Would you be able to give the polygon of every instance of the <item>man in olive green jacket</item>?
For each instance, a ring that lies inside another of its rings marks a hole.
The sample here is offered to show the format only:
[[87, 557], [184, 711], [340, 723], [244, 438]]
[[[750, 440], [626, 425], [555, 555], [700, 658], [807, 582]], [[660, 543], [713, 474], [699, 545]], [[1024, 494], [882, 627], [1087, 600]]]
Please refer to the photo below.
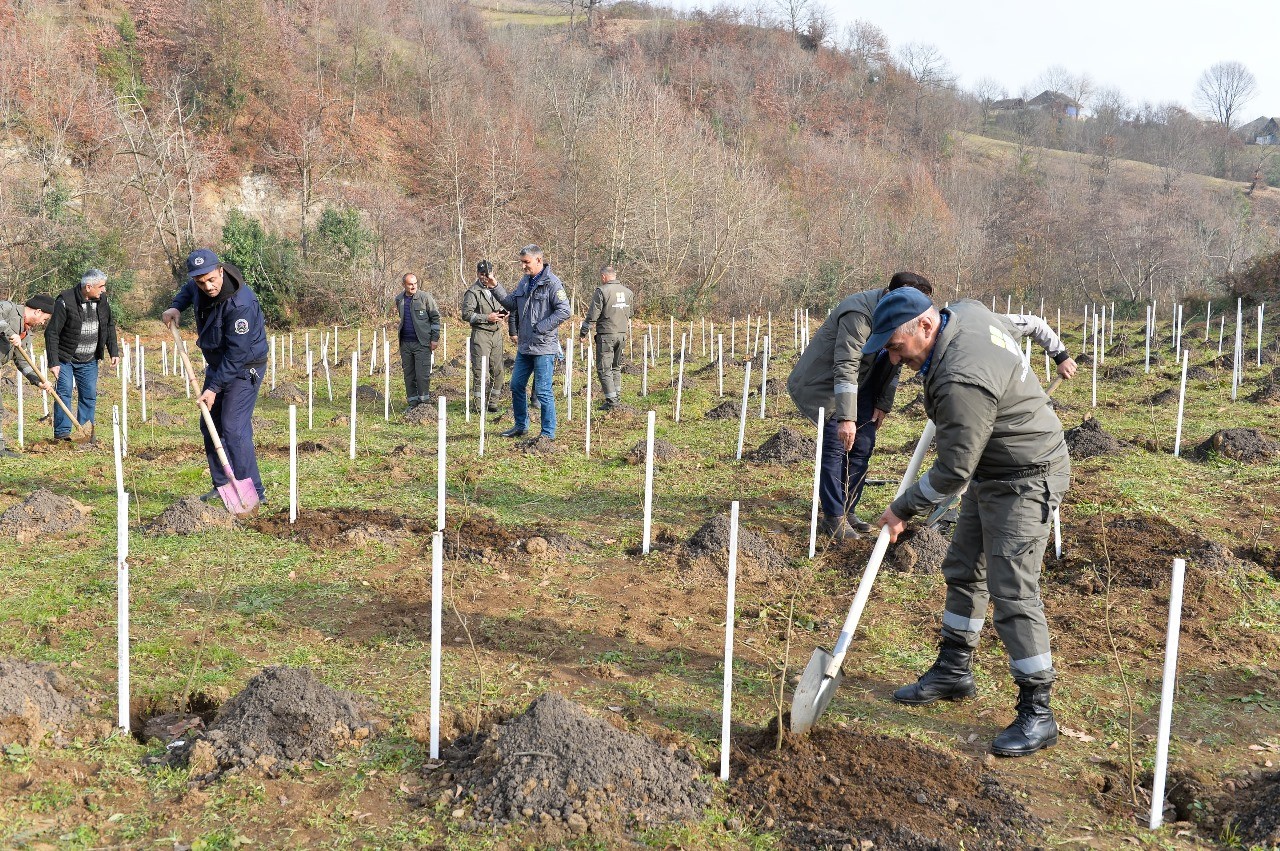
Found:
[[882, 299], [873, 316], [873, 329], [863, 352], [887, 351], [889, 358], [919, 370], [926, 412], [937, 426], [937, 459], [931, 469], [893, 502], [880, 519], [895, 541], [907, 519], [925, 513], [970, 482], [942, 569], [947, 585], [939, 659], [917, 682], [897, 690], [895, 700], [914, 705], [974, 695], [971, 660], [989, 603], [994, 603], [993, 623], [1006, 649], [1019, 694], [1016, 720], [993, 740], [992, 751], [1000, 756], [1023, 756], [1056, 744], [1058, 730], [1050, 706], [1050, 688], [1055, 679], [1048, 628], [1039, 591], [1041, 566], [1052, 517], [1069, 485], [1070, 464], [1061, 426], [1020, 347], [1001, 318], [974, 301], [959, 301], [939, 313], [924, 294], [905, 288]]
[[490, 288], [485, 285], [485, 280], [492, 270], [492, 265], [483, 259], [477, 265], [477, 280], [464, 291], [461, 302], [461, 315], [470, 325], [471, 367], [474, 393], [478, 410], [481, 403], [481, 386], [484, 376], [482, 369], [487, 357], [488, 381], [484, 388], [486, 409], [493, 414], [499, 410], [497, 401], [503, 390], [504, 382], [503, 343], [503, 325], [508, 313], [497, 301]]
[[622, 358], [634, 309], [634, 295], [632, 290], [617, 281], [617, 273], [613, 265], [605, 265], [601, 270], [601, 284], [595, 291], [580, 330], [580, 339], [585, 339], [594, 324], [596, 333], [595, 344], [598, 377], [604, 397], [602, 407], [607, 410], [617, 405], [620, 400]]
[[[30, 383], [48, 392], [54, 392], [53, 386], [36, 372], [14, 349], [22, 345], [26, 336], [32, 329], [45, 325], [49, 320], [54, 308], [53, 296], [42, 294], [29, 298], [25, 304], [0, 300], [0, 368], [12, 360], [16, 362], [18, 369]], [[8, 458], [19, 457], [17, 453], [5, 448], [3, 429], [5, 414], [2, 398], [0, 401], [0, 457]]]
[[430, 294], [420, 290], [417, 275], [408, 272], [402, 279], [403, 292], [395, 296], [394, 307], [398, 323], [398, 336], [407, 401], [406, 409], [430, 402], [429, 395], [432, 354], [437, 347], [440, 333], [440, 319], [437, 303]]

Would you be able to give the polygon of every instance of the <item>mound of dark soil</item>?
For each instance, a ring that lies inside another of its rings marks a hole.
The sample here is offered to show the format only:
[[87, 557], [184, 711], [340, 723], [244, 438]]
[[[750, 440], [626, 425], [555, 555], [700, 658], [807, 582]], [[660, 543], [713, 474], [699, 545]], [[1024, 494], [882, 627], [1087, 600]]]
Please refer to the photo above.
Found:
[[1118, 341], [1111, 348], [1106, 350], [1106, 356], [1119, 358], [1129, 356], [1133, 352], [1127, 335], [1121, 335]]
[[1219, 805], [1226, 810], [1222, 819], [1223, 825], [1231, 825], [1233, 834], [1240, 838], [1240, 847], [1280, 848], [1280, 771], [1267, 774], [1253, 781], [1244, 790], [1232, 789]]
[[889, 563], [891, 567], [900, 571], [924, 574], [934, 574], [938, 572], [950, 544], [949, 540], [934, 529], [926, 527], [918, 527], [899, 539], [898, 543], [894, 546]]
[[1121, 380], [1133, 378], [1137, 375], [1137, 371], [1131, 367], [1120, 365], [1107, 365], [1104, 369], [1103, 375], [1108, 380]]
[[1187, 377], [1189, 381], [1200, 381], [1211, 382], [1216, 380], [1217, 376], [1207, 369], [1201, 366], [1192, 366], [1188, 368]]
[[1071, 457], [1079, 459], [1111, 454], [1121, 451], [1126, 446], [1104, 430], [1096, 418], [1090, 417], [1084, 420], [1081, 425], [1066, 431], [1064, 437]]
[[469, 797], [471, 826], [533, 822], [550, 838], [587, 833], [609, 833], [621, 828], [696, 820], [711, 798], [711, 788], [699, 778], [700, 768], [686, 752], [672, 750], [647, 737], [621, 731], [558, 694], [548, 692], [535, 699], [524, 713], [488, 730], [460, 739], [442, 754], [457, 765], [456, 779]]
[[621, 369], [622, 374], [633, 376], [641, 376], [643, 371], [643, 365], [639, 363], [635, 363], [628, 361], [622, 364]]
[[1180, 394], [1180, 389], [1177, 385], [1165, 389], [1154, 394], [1148, 398], [1147, 404], [1159, 406], [1170, 404], [1176, 404]]
[[[278, 400], [293, 404], [304, 404], [306, 401], [306, 395], [294, 382], [281, 382], [273, 389], [266, 394], [269, 399]], [[358, 399], [360, 396], [360, 388], [357, 392]]]
[[75, 690], [71, 682], [52, 666], [13, 659], [0, 659], [0, 746], [15, 744], [28, 748], [38, 745], [48, 733], [69, 733], [78, 719], [81, 710], [75, 699]]
[[370, 384], [363, 384], [357, 386], [356, 396], [358, 402], [381, 402], [383, 399], [383, 395], [380, 389]]
[[436, 375], [446, 378], [452, 377], [461, 374], [462, 370], [460, 367], [447, 363], [438, 367], [436, 371]]
[[1280, 402], [1280, 384], [1275, 381], [1266, 381], [1259, 386], [1256, 390], [1247, 397], [1249, 401], [1259, 403], [1275, 403]]
[[782, 426], [775, 434], [754, 450], [744, 454], [744, 459], [752, 462], [763, 463], [793, 463], [813, 460], [816, 450], [816, 439], [786, 426]]
[[540, 434], [517, 444], [518, 448], [526, 454], [545, 455], [553, 455], [562, 453], [566, 450], [553, 439]]
[[189, 496], [169, 506], [146, 527], [146, 531], [152, 534], [188, 535], [214, 529], [229, 528], [234, 524], [234, 517], [219, 500], [206, 503], [196, 496]]
[[[679, 449], [673, 444], [668, 441], [655, 437], [653, 450], [655, 462], [664, 462], [676, 459], [679, 455]], [[646, 460], [646, 441], [640, 440], [622, 457], [629, 465], [643, 465]]]
[[33, 492], [22, 502], [8, 508], [0, 516], [0, 534], [12, 535], [21, 543], [46, 535], [79, 530], [84, 527], [90, 508], [73, 499], [56, 494], [41, 487]]
[[371, 542], [392, 543], [405, 533], [429, 534], [434, 531], [434, 517], [406, 517], [384, 510], [321, 507], [300, 509], [296, 522], [290, 524], [287, 510], [275, 515], [263, 515], [249, 521], [249, 526], [266, 535], [289, 538], [317, 547], [344, 544], [350, 546], [362, 546]]
[[626, 403], [618, 402], [602, 414], [610, 419], [629, 419], [639, 415], [640, 411], [633, 406]]
[[1191, 451], [1190, 456], [1202, 461], [1216, 456], [1247, 463], [1273, 460], [1280, 452], [1280, 444], [1266, 437], [1258, 429], [1244, 428], [1233, 428], [1218, 431], [1207, 440]]
[[1096, 518], [1091, 518], [1087, 525], [1070, 529], [1069, 543], [1062, 568], [1044, 574], [1044, 581], [1049, 584], [1067, 581], [1083, 592], [1093, 594], [1105, 592], [1109, 572], [1111, 583], [1117, 587], [1164, 588], [1170, 582], [1173, 558], [1186, 558], [1188, 565], [1188, 578], [1194, 572], [1202, 576], [1222, 574], [1240, 562], [1226, 547], [1182, 531], [1160, 516], [1113, 517], [1106, 522], [1105, 540]]
[[1031, 848], [1041, 826], [991, 774], [983, 773], [976, 764], [911, 741], [853, 729], [840, 730], [823, 724], [804, 736], [784, 735], [782, 750], [775, 750], [776, 730], [766, 730], [738, 738], [732, 761], [731, 803], [768, 825], [776, 823], [785, 829], [784, 845], [795, 848], [873, 847], [901, 851], [935, 851], [966, 848]]
[[327, 426], [332, 428], [341, 427], [348, 427], [350, 423], [349, 416], [340, 414], [333, 417], [327, 422]]
[[366, 740], [374, 730], [375, 721], [370, 700], [330, 688], [318, 680], [310, 670], [273, 665], [251, 679], [244, 689], [224, 704], [208, 729], [174, 751], [172, 760], [189, 766], [193, 779], [208, 781], [227, 773], [245, 772], [272, 777], [289, 768], [306, 766], [314, 760], [328, 759], [340, 750]]
[[705, 419], [718, 420], [737, 420], [740, 418], [741, 406], [741, 402], [726, 400], [711, 408], [704, 416]]
[[[681, 563], [687, 569], [696, 574], [708, 565], [714, 566], [716, 580], [727, 576], [731, 526], [729, 514], [721, 514], [710, 519], [691, 536], [680, 552]], [[784, 558], [760, 535], [745, 528], [740, 521], [738, 532], [737, 576], [741, 581], [764, 582], [784, 569], [786, 565]]]
[[406, 424], [417, 425], [422, 425], [426, 423], [435, 423], [438, 418], [438, 414], [437, 405], [432, 403], [424, 403], [416, 405], [403, 414], [403, 420]]

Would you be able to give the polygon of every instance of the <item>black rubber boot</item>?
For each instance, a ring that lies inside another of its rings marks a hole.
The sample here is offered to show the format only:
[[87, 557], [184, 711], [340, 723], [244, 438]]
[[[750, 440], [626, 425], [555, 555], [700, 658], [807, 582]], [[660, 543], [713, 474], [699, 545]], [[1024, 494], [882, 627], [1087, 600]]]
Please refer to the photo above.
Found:
[[1016, 706], [1017, 716], [1014, 722], [997, 735], [992, 744], [992, 752], [999, 756], [1018, 758], [1058, 744], [1058, 727], [1050, 706], [1051, 684], [1033, 685], [1020, 683], [1018, 700]]
[[937, 659], [931, 668], [922, 675], [917, 682], [897, 689], [892, 696], [896, 702], [911, 705], [926, 705], [942, 699], [954, 700], [972, 697], [977, 693], [971, 670], [973, 650], [964, 644], [944, 639], [941, 643]]

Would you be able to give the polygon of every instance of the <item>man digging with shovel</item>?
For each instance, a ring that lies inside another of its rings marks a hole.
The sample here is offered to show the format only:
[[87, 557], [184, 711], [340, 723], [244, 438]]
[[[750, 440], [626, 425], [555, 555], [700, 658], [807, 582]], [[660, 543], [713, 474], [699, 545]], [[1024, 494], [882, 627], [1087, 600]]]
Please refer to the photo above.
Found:
[[1054, 678], [1048, 629], [1039, 592], [1041, 566], [1053, 514], [1069, 484], [1070, 463], [1061, 425], [1018, 345], [1000, 318], [975, 301], [963, 300], [939, 312], [921, 292], [905, 287], [884, 297], [875, 308], [865, 354], [886, 350], [890, 360], [919, 370], [926, 412], [937, 428], [937, 460], [929, 471], [894, 500], [879, 520], [895, 541], [908, 519], [925, 513], [970, 482], [942, 569], [948, 587], [937, 662], [915, 683], [896, 690], [894, 699], [913, 706], [968, 697], [976, 693], [970, 665], [989, 602], [994, 603], [994, 625], [1010, 657], [1011, 672], [1019, 688], [1015, 721], [994, 738], [991, 751], [1000, 756], [1023, 756], [1056, 744], [1058, 729], [1049, 702]]
[[[246, 286], [239, 268], [221, 262], [210, 249], [197, 249], [186, 258], [188, 279], [196, 286], [194, 301], [198, 345], [203, 352], [207, 365], [198, 404], [207, 410], [207, 416], [202, 415], [201, 427], [214, 488], [200, 498], [206, 502], [218, 499], [220, 495], [234, 514], [253, 513], [265, 494], [256, 459], [252, 420], [268, 354], [264, 315], [255, 294]], [[175, 333], [184, 307], [191, 303], [190, 290], [184, 287], [161, 318]], [[223, 448], [228, 462], [224, 464], [219, 457]]]
[[[31, 329], [42, 326], [47, 323], [53, 311], [54, 302], [52, 296], [41, 294], [31, 298], [24, 304], [0, 300], [0, 366], [6, 365], [11, 359], [17, 360], [18, 368], [30, 383], [50, 393], [54, 392], [53, 386], [36, 371], [26, 359], [18, 356], [25, 353], [22, 349], [23, 339]], [[5, 448], [3, 432], [0, 428], [0, 458], [10, 458], [21, 457], [16, 453]], [[5, 416], [3, 403], [0, 399], [0, 427], [2, 427]]]

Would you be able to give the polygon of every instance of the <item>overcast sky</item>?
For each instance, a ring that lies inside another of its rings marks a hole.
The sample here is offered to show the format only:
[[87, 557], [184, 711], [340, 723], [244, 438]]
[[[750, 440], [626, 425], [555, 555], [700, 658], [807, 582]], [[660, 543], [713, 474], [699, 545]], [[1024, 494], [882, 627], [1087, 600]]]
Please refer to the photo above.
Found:
[[[908, 42], [932, 43], [947, 58], [962, 87], [971, 88], [981, 77], [993, 77], [1015, 97], [1051, 66], [1058, 65], [1077, 75], [1087, 73], [1097, 85], [1118, 88], [1133, 103], [1177, 102], [1194, 108], [1194, 89], [1201, 73], [1216, 62], [1235, 60], [1244, 63], [1257, 79], [1257, 92], [1242, 112], [1248, 121], [1259, 115], [1280, 116], [1280, 0], [1076, 0], [1072, 4], [1005, 0], [915, 0], [911, 2], [868, 2], [864, 0], [815, 0], [830, 9], [841, 26], [861, 18], [883, 29], [895, 51]], [[676, 4], [685, 8], [714, 5], [706, 0], [685, 0]]]
[[894, 49], [908, 42], [932, 43], [947, 58], [966, 89], [984, 76], [994, 78], [1015, 96], [1050, 66], [1061, 65], [1074, 74], [1087, 73], [1097, 85], [1116, 87], [1132, 101], [1177, 102], [1193, 107], [1196, 82], [1203, 71], [1216, 62], [1234, 60], [1244, 63], [1257, 79], [1257, 93], [1242, 112], [1250, 119], [1262, 114], [1280, 116], [1280, 0], [1164, 0], [1078, 0], [1070, 4], [978, 0], [972, 3], [919, 0], [913, 2], [869, 3], [864, 0], [827, 0], [826, 4], [842, 24], [861, 18], [877, 25], [887, 35]]

